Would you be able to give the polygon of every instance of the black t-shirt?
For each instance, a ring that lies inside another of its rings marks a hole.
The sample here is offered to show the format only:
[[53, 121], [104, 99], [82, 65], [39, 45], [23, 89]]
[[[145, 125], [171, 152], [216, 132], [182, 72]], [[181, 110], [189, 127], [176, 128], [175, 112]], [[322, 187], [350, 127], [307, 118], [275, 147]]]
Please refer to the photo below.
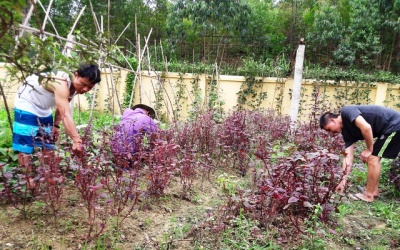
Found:
[[350, 146], [359, 140], [364, 140], [363, 136], [360, 129], [354, 124], [354, 120], [360, 115], [371, 125], [374, 138], [379, 137], [383, 135], [392, 133], [393, 132], [400, 131], [400, 113], [392, 109], [381, 106], [373, 105], [352, 105], [348, 106], [344, 106], [341, 111], [342, 122], [343, 124], [342, 133], [346, 148]]

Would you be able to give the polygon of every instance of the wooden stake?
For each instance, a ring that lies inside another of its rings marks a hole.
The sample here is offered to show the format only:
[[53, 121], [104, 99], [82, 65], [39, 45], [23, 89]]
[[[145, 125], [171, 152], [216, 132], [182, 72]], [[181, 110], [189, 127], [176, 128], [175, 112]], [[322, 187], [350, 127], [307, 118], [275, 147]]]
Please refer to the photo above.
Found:
[[122, 114], [122, 109], [119, 98], [118, 91], [116, 87], [116, 84], [114, 83], [113, 74], [113, 67], [110, 67], [111, 75], [112, 76], [111, 79], [112, 85], [114, 88], [115, 94], [117, 101], [119, 109], [119, 113]]
[[[132, 105], [133, 95], [133, 94], [135, 87], [137, 76], [138, 74], [140, 78], [141, 76], [141, 72], [139, 67], [142, 59], [144, 55], [144, 53], [140, 53], [140, 43], [137, 49], [139, 50], [138, 54], [137, 54], [139, 58], [138, 59], [138, 65], [137, 74], [135, 76], [132, 89], [129, 105], [130, 106]], [[151, 29], [148, 36], [148, 40], [152, 32], [152, 29]], [[144, 50], [144, 52], [148, 45], [147, 42], [146, 42]], [[141, 102], [141, 97], [140, 100]]]
[[[28, 12], [22, 24], [23, 26], [27, 26], [29, 22], [31, 16], [33, 12], [35, 1], [32, 2], [34, 3], [32, 3]], [[24, 29], [22, 29], [19, 35], [20, 36], [18, 36], [15, 38], [22, 37], [23, 33], [24, 33]]]
[[[84, 6], [79, 13], [77, 18], [76, 19], [67, 36], [67, 39], [72, 40], [72, 33], [73, 33], [76, 26], [86, 7], [87, 6]], [[63, 54], [65, 54], [67, 49], [68, 43], [69, 42], [67, 42], [64, 47], [62, 53]]]
[[97, 31], [100, 31], [100, 28], [97, 18], [93, 9], [93, 6], [91, 0], [89, 0], [91, 10], [93, 18], [94, 19]]
[[42, 25], [42, 29], [44, 32], [47, 21], [48, 17], [49, 19], [49, 14], [51, 6], [53, 2], [53, 0], [50, 0], [47, 10], [45, 10], [43, 6], [40, 1], [41, 0], [37, 0], [38, 2], [41, 6], [45, 12], [46, 14]]
[[117, 43], [119, 39], [126, 30], [130, 25], [132, 23], [128, 23], [128, 24], [120, 34], [114, 43], [115, 45]]

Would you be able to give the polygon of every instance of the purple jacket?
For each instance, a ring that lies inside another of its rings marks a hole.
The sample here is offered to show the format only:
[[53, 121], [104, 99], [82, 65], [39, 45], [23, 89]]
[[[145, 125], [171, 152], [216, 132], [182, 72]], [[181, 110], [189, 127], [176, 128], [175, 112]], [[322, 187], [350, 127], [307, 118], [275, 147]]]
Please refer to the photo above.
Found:
[[155, 121], [147, 115], [145, 110], [138, 108], [134, 110], [130, 109], [126, 109], [123, 113], [122, 119], [116, 130], [116, 132], [113, 141], [114, 142], [112, 148], [114, 153], [118, 153], [129, 152], [134, 153], [136, 148], [136, 141], [145, 133], [149, 134], [157, 131], [157, 127]]

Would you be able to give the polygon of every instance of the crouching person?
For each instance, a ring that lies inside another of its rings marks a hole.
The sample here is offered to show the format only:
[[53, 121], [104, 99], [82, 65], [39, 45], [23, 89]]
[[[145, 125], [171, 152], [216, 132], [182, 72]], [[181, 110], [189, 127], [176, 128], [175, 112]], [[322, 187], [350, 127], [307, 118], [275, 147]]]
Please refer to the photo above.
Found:
[[148, 135], [158, 131], [157, 125], [154, 120], [155, 116], [155, 112], [153, 108], [143, 104], [138, 104], [130, 108], [126, 109], [124, 112], [120, 123], [116, 126], [111, 145], [111, 149], [117, 167], [121, 169], [128, 169], [135, 168], [145, 159], [145, 152], [142, 151], [142, 147]]

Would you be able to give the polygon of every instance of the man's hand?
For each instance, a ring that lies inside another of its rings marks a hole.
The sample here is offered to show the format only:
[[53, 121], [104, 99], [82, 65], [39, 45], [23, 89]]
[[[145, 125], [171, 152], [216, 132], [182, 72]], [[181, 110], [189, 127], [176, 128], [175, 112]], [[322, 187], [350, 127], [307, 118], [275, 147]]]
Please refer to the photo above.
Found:
[[371, 151], [367, 149], [361, 152], [361, 160], [363, 163], [367, 163], [369, 156], [371, 156], [372, 152], [373, 151]]
[[76, 141], [78, 142], [73, 142], [72, 148], [72, 152], [75, 154], [79, 154], [83, 153], [83, 146], [81, 141]]
[[342, 180], [339, 184], [335, 189], [335, 192], [337, 192], [341, 194], [343, 194], [345, 189], [346, 181], [346, 179], [342, 179]]
[[52, 133], [52, 138], [53, 138], [55, 142], [59, 140], [60, 135], [59, 130], [59, 128], [53, 126]]

